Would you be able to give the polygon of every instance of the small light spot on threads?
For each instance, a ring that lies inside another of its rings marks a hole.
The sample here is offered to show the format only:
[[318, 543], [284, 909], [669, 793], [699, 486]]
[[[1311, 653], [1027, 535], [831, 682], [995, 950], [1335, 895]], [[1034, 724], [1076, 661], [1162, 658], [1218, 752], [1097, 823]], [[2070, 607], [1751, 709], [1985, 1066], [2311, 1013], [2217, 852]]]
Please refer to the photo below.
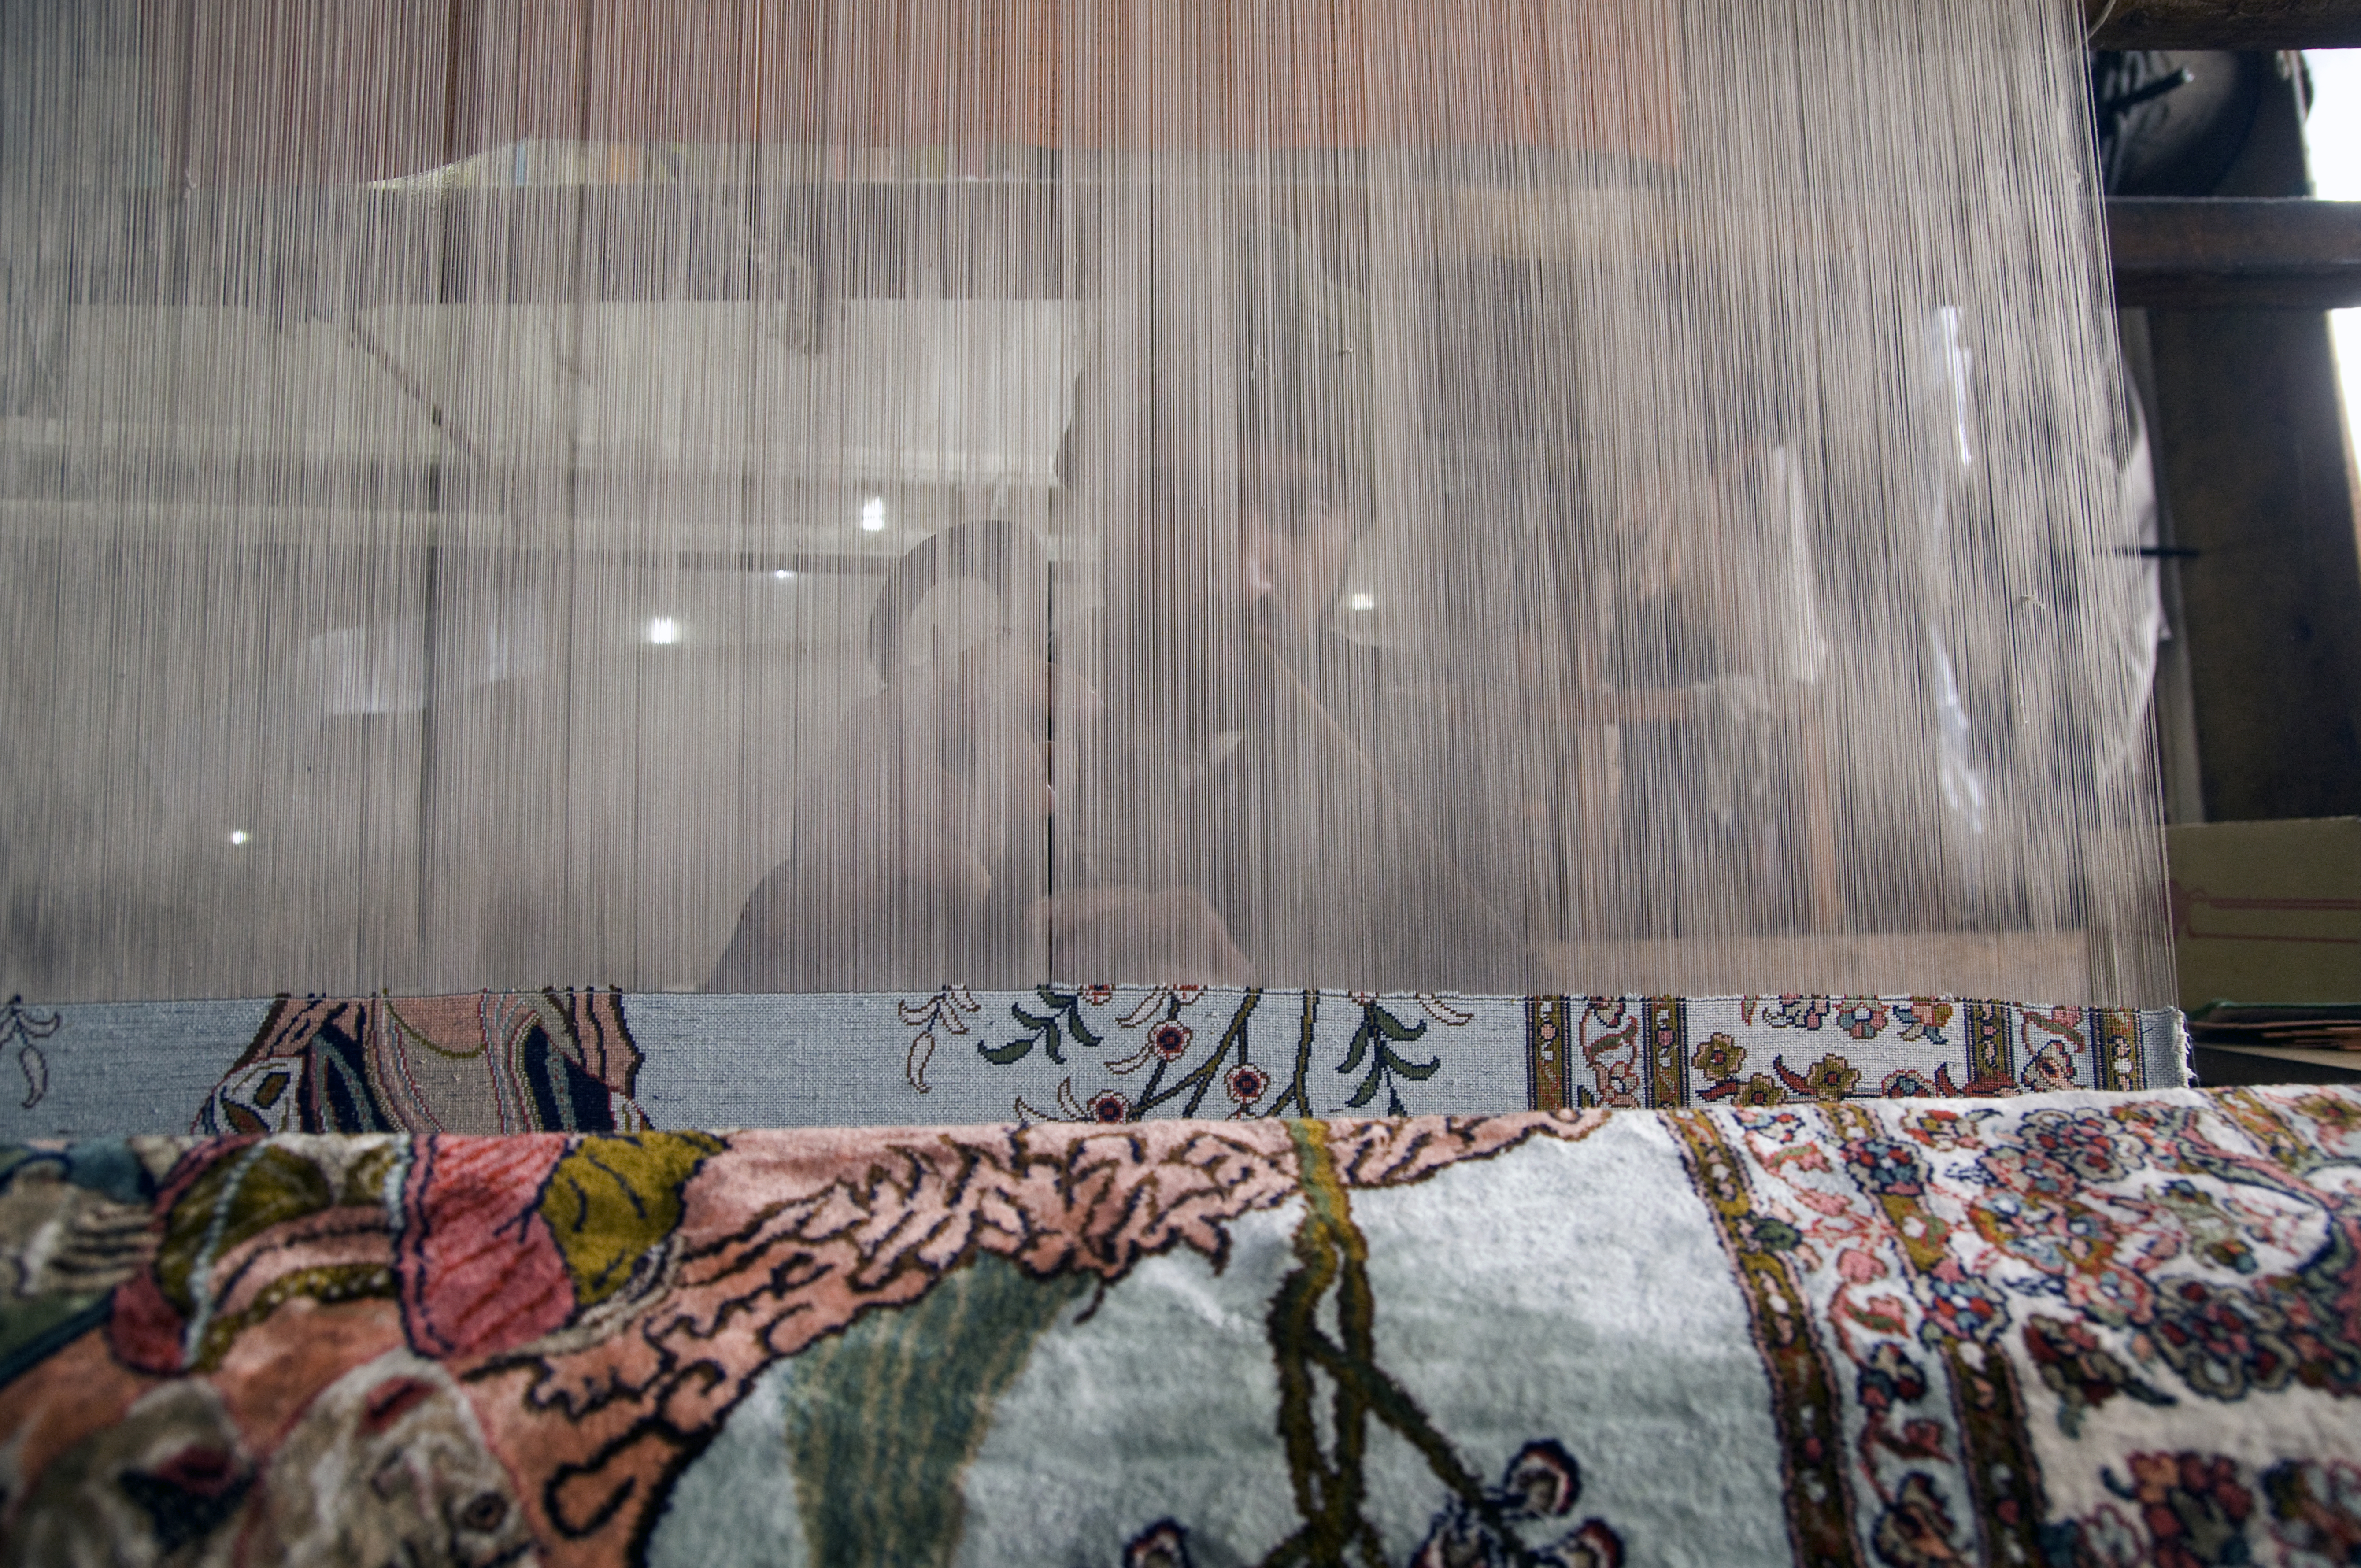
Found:
[[1357, 612], [1373, 610], [1377, 605], [1373, 595], [1366, 592], [1357, 592], [1351, 595], [1347, 602], [1350, 609]]
[[664, 646], [675, 645], [680, 642], [682, 634], [681, 623], [674, 617], [656, 617], [648, 621], [644, 634], [646, 641], [653, 645]]
[[228, 835], [228, 840], [234, 846], [244, 846], [251, 841], [252, 833], [243, 828], [231, 830]]
[[871, 497], [863, 503], [860, 515], [860, 528], [867, 532], [883, 532], [886, 527], [886, 512], [885, 502], [882, 497]]

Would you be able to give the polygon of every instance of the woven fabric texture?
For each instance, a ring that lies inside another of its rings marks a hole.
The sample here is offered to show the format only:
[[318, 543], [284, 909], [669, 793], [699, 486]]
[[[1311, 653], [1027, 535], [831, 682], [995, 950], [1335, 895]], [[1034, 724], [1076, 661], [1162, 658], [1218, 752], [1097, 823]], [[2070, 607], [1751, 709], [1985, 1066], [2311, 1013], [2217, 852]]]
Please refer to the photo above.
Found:
[[1996, 1094], [2084, 1088], [2132, 1091], [2185, 1087], [2185, 1035], [2179, 1014], [1916, 997], [1494, 997], [1163, 987], [1049, 986], [1021, 992], [698, 995], [556, 990], [421, 998], [317, 998], [39, 1007], [16, 1001], [0, 1013], [0, 1048], [16, 1057], [24, 1092], [0, 1098], [0, 1137], [81, 1137], [178, 1133], [626, 1131], [648, 1127], [846, 1125], [1452, 1113]]
[[0, 1151], [1, 1562], [653, 1563], [2334, 1563], [2361, 1530], [2361, 1093], [2296, 1088], [1398, 1119], [787, 1132], [118, 1140]]

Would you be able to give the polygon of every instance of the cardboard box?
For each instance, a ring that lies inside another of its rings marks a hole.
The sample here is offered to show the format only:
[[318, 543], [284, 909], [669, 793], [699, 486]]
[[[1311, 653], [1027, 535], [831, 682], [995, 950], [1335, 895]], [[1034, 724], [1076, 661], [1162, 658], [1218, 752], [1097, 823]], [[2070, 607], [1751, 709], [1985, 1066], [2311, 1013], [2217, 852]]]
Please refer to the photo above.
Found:
[[2167, 834], [2170, 899], [2181, 1007], [2191, 1012], [2215, 1001], [2286, 1004], [2361, 1004], [2361, 817], [2215, 823], [2170, 828]]

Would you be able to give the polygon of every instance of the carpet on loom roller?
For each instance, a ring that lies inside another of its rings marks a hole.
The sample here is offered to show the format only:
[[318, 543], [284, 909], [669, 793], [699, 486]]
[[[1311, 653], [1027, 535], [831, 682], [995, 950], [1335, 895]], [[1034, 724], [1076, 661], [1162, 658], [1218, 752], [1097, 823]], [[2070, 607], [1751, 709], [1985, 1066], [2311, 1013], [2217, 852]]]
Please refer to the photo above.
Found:
[[2341, 1563], [2361, 1541], [2361, 1093], [2304, 1087], [1403, 1118], [779, 1131], [99, 1140], [0, 1152], [0, 1562], [131, 1563], [1235, 1564], [1240, 1563]]

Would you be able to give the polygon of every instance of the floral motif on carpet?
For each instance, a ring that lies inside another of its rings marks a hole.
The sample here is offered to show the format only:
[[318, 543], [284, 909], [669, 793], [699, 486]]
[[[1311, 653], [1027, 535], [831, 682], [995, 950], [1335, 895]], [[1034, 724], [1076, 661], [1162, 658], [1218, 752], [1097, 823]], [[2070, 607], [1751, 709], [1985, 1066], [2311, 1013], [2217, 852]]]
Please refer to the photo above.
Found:
[[0, 1138], [121, 1136], [146, 1134], [625, 1132], [650, 1127], [856, 1125], [1278, 1118], [1845, 1102], [2093, 1089], [2135, 1091], [2186, 1087], [2185, 1033], [2178, 1013], [1923, 997], [1486, 996], [1171, 986], [1043, 985], [1027, 991], [785, 995], [662, 994], [564, 989], [456, 995], [27, 1006], [0, 1015], [0, 1047], [16, 1047], [27, 1092], [0, 1098]]
[[1756, 1105], [1331, 1122], [1267, 1119], [775, 1132], [148, 1138], [6, 1149], [0, 1168], [0, 1557], [13, 1563], [929, 1563], [1606, 1564], [1645, 1562], [2335, 1563], [2361, 1550], [2361, 1093], [2327, 1089]]

